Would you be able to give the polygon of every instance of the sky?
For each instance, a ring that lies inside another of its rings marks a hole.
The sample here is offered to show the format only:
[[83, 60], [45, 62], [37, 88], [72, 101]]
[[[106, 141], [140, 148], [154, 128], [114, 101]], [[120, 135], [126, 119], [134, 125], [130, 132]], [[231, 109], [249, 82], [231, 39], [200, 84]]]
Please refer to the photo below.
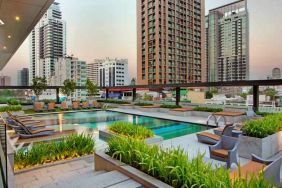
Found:
[[[63, 18], [67, 23], [67, 51], [68, 55], [73, 55], [89, 63], [95, 59], [108, 57], [113, 58], [127, 58], [129, 61], [129, 71], [131, 77], [136, 75], [137, 38], [136, 34], [136, 0], [79, 0], [79, 4], [77, 0], [56, 0], [61, 3], [61, 7]], [[248, 6], [250, 18], [250, 71], [251, 79], [265, 79], [267, 75], [270, 75], [273, 68], [278, 67], [282, 69], [282, 26], [281, 22], [282, 18], [282, 0], [248, 0]], [[16, 75], [17, 70], [29, 66], [29, 40], [27, 39], [22, 45], [6, 66], [0, 73], [2, 75], [8, 75], [12, 76], [12, 83], [16, 84]], [[233, 0], [206, 0], [206, 15], [210, 9], [235, 1]]]

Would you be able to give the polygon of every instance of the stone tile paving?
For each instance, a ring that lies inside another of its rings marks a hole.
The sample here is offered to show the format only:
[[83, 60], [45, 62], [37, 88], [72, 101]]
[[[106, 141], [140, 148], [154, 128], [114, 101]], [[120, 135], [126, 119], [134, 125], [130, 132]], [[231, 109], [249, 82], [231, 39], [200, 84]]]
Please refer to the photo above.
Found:
[[19, 188], [31, 188], [48, 187], [48, 184], [51, 184], [55, 182], [62, 181], [67, 181], [82, 175], [91, 174], [95, 175], [94, 168], [94, 158], [95, 157], [91, 156], [90, 157], [82, 158], [82, 159], [57, 165], [39, 169], [15, 175], [16, 187]]

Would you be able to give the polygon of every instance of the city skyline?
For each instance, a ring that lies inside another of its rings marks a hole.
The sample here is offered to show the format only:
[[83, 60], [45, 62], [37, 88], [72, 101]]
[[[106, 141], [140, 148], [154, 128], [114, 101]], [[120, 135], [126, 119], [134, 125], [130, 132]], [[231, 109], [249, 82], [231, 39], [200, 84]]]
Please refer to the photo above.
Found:
[[[63, 14], [63, 18], [67, 23], [67, 41], [68, 55], [74, 55], [89, 63], [95, 59], [108, 57], [115, 58], [125, 58], [129, 59], [130, 73], [131, 78], [136, 72], [137, 57], [136, 30], [136, 2], [128, 0], [121, 0], [117, 2], [113, 0], [103, 1], [84, 0], [79, 7], [76, 1], [72, 0], [67, 1], [63, 0], [59, 0]], [[282, 14], [279, 9], [282, 5], [282, 1], [275, 0], [268, 2], [261, 0], [249, 0], [250, 24], [250, 65], [251, 79], [265, 79], [271, 72], [272, 68], [280, 66], [282, 59], [281, 49], [282, 39], [278, 35], [282, 30], [281, 24], [277, 24], [281, 18]], [[29, 43], [27, 39], [22, 46], [1, 73], [3, 76], [4, 74], [13, 75], [13, 82], [15, 85], [16, 79], [16, 71], [24, 67], [28, 67], [29, 59]], [[208, 10], [235, 1], [227, 0], [206, 0], [206, 15]]]

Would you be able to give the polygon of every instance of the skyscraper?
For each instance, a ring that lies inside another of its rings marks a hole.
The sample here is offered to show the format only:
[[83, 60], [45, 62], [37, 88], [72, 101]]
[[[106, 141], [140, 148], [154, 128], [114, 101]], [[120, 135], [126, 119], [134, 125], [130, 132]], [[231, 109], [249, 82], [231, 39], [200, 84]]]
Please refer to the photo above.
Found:
[[95, 59], [93, 63], [91, 63], [87, 64], [87, 76], [94, 84], [98, 85], [99, 83], [99, 69], [102, 65], [102, 63], [106, 60], [100, 59]]
[[9, 76], [0, 76], [0, 86], [10, 86], [11, 84], [11, 77]]
[[279, 68], [274, 68], [272, 71], [272, 79], [281, 79], [281, 69]]
[[137, 84], [167, 84], [176, 83], [199, 82], [205, 80], [205, 71], [204, 34], [204, 0], [137, 0], [137, 41], [138, 47], [137, 56]]
[[34, 77], [38, 76], [42, 77], [46, 77], [49, 83], [50, 77], [54, 73], [55, 63], [59, 57], [63, 57], [66, 53], [66, 23], [62, 19], [62, 15], [59, 4], [60, 3], [54, 2], [35, 27], [31, 33], [30, 42], [31, 53], [29, 81], [30, 79], [30, 83]]
[[223, 81], [228, 81], [249, 80], [249, 20], [247, 6], [247, 2], [244, 0], [240, 0], [233, 3], [216, 8], [209, 11], [209, 14], [206, 18], [206, 30], [207, 66], [207, 75], [208, 81], [212, 82]]
[[18, 86], [28, 86], [29, 84], [29, 69], [27, 68], [23, 68], [23, 69], [18, 71], [17, 78], [17, 82]]

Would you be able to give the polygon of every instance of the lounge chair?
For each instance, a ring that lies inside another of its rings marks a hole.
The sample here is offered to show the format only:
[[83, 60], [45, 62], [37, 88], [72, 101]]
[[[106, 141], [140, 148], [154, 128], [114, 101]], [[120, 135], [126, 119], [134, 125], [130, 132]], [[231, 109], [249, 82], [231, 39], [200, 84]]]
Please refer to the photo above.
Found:
[[83, 102], [82, 104], [82, 108], [85, 109], [89, 109], [90, 107], [89, 108], [89, 103], [87, 102]]
[[61, 103], [61, 108], [60, 106], [61, 110], [69, 110], [69, 109], [68, 105], [66, 101], [65, 101]]
[[239, 140], [236, 138], [222, 135], [221, 139], [217, 144], [213, 146], [209, 146], [210, 156], [211, 159], [219, 160], [220, 161], [227, 162], [227, 168], [230, 168], [233, 163], [235, 163], [238, 167], [238, 150]]
[[[234, 125], [234, 129], [232, 133], [232, 135], [233, 137], [237, 137], [243, 133], [242, 129], [243, 125], [244, 124], [238, 123], [234, 123], [236, 124], [232, 124]], [[214, 134], [219, 135], [217, 136], [221, 136], [225, 127], [223, 128], [217, 128], [213, 129]], [[229, 126], [231, 125], [226, 125]], [[235, 133], [233, 132], [236, 131]]]
[[49, 103], [48, 102], [47, 109], [49, 111], [55, 111], [56, 104], [53, 102]]
[[96, 108], [101, 108], [101, 106], [97, 101], [93, 101], [93, 107]]
[[80, 103], [76, 101], [75, 100], [72, 104], [72, 109], [74, 110], [78, 110], [80, 107]]
[[24, 115], [18, 115], [11, 112], [6, 112], [6, 114], [10, 117], [16, 118], [20, 120], [31, 120], [32, 118], [32, 116]]
[[44, 105], [40, 102], [35, 102], [34, 105], [34, 111], [37, 112], [43, 112]]
[[280, 170], [282, 161], [282, 157], [280, 157], [274, 161], [264, 160], [260, 158], [255, 155], [252, 155], [252, 159], [248, 163], [241, 167], [240, 166], [240, 171], [239, 173], [239, 169], [235, 170], [230, 173], [230, 177], [231, 179], [235, 179], [239, 177], [247, 179], [249, 179], [253, 176], [257, 176], [262, 171], [264, 176], [267, 181], [272, 181], [273, 185], [278, 187], [281, 186], [280, 175]]
[[[217, 143], [221, 140], [221, 136], [211, 133], [207, 132], [196, 133], [199, 142], [200, 142], [213, 145]], [[223, 131], [223, 135], [232, 137], [232, 132], [234, 128], [233, 124], [232, 126], [230, 125], [226, 125]]]
[[21, 130], [17, 129], [14, 129], [19, 136], [19, 137], [24, 139], [28, 138], [32, 138], [42, 136], [49, 136], [53, 134], [54, 134], [55, 130], [50, 128], [44, 128], [33, 130], [23, 124], [19, 122], [18, 121], [18, 126], [21, 127]]

